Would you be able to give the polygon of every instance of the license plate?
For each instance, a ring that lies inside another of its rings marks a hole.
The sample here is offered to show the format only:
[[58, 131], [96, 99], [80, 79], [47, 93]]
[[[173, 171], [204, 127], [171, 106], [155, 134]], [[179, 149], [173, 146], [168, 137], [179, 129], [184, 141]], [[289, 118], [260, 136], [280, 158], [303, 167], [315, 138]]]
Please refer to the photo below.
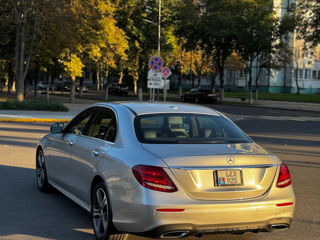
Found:
[[242, 171], [239, 169], [233, 169], [231, 170], [216, 170], [215, 173], [216, 182], [217, 186], [234, 186], [243, 185]]

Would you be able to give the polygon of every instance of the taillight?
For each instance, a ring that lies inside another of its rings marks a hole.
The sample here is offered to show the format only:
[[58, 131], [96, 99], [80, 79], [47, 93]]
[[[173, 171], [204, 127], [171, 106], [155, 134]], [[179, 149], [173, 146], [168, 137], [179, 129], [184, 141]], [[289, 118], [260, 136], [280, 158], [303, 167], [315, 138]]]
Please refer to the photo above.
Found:
[[157, 191], [168, 192], [173, 192], [177, 191], [177, 189], [175, 185], [168, 175], [167, 174], [162, 167], [158, 167], [142, 165], [138, 165], [134, 167], [133, 166], [132, 171], [134, 175], [140, 184], [149, 189], [150, 189]]
[[277, 182], [276, 186], [279, 188], [283, 188], [290, 185], [292, 182], [288, 167], [283, 163], [280, 166], [279, 176]]

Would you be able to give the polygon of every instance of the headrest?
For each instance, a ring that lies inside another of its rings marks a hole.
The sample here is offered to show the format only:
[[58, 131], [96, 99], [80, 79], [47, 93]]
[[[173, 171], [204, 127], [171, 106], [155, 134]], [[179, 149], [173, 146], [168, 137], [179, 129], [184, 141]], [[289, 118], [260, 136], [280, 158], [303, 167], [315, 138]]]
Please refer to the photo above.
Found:
[[145, 130], [144, 133], [144, 138], [147, 139], [153, 138], [157, 138], [156, 131], [152, 130]]
[[176, 117], [168, 117], [168, 124], [171, 125], [179, 125], [183, 124], [183, 118], [179, 116], [174, 116]]

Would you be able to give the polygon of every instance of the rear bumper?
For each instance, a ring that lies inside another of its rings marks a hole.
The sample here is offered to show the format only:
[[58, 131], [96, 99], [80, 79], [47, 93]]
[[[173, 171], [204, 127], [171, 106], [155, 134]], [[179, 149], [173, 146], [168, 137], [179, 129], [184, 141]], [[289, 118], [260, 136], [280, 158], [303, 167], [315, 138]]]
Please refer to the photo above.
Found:
[[[289, 229], [292, 220], [294, 211], [294, 204], [289, 206], [280, 207], [276, 206], [276, 202], [254, 202], [222, 204], [210, 204], [186, 206], [180, 205], [175, 207], [186, 209], [182, 212], [157, 212], [156, 209], [163, 208], [175, 208], [172, 206], [136, 206], [132, 208], [133, 215], [129, 216], [125, 221], [114, 218], [114, 225], [120, 231], [151, 237], [158, 237], [169, 232], [176, 231], [186, 232], [186, 235], [197, 235], [217, 233], [226, 233], [272, 231], [272, 225], [278, 225], [274, 230]], [[285, 202], [294, 201], [294, 200], [285, 200]]]
[[157, 238], [180, 238], [190, 236], [196, 236], [200, 237], [204, 235], [216, 234], [225, 233], [239, 233], [252, 232], [256, 233], [261, 232], [269, 232], [274, 231], [285, 230], [289, 229], [292, 219], [290, 218], [283, 218], [281, 219], [271, 219], [265, 222], [246, 223], [238, 224], [230, 224], [208, 225], [203, 225], [181, 224], [163, 225], [148, 231], [147, 232], [135, 233], [134, 234], [146, 237]]
[[[150, 190], [141, 186], [133, 190], [124, 191], [114, 188], [112, 196], [116, 197], [111, 199], [114, 226], [119, 231], [154, 237], [158, 237], [170, 231], [187, 231], [187, 235], [199, 235], [212, 233], [272, 231], [271, 225], [278, 225], [277, 229], [289, 228], [293, 217], [295, 206], [295, 196], [292, 186], [281, 188], [272, 187], [263, 195], [257, 198], [237, 200], [221, 201], [217, 201], [197, 200], [192, 198], [183, 191], [179, 191], [172, 193], [166, 193]], [[183, 211], [171, 212], [163, 209], [183, 209]]]

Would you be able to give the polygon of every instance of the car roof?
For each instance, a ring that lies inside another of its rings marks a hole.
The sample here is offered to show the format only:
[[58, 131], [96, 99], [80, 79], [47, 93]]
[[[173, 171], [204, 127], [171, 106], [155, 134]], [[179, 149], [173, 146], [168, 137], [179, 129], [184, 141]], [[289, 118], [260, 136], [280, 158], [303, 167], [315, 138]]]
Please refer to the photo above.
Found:
[[218, 112], [213, 109], [204, 106], [191, 104], [187, 104], [172, 102], [165, 102], [167, 103], [159, 102], [161, 103], [155, 102], [116, 102], [112, 103], [99, 103], [100, 107], [102, 105], [110, 106], [110, 105], [115, 107], [118, 106], [122, 106], [126, 108], [132, 112], [135, 115], [153, 114], [158, 113], [183, 113], [204, 114], [220, 116], [219, 112]]

